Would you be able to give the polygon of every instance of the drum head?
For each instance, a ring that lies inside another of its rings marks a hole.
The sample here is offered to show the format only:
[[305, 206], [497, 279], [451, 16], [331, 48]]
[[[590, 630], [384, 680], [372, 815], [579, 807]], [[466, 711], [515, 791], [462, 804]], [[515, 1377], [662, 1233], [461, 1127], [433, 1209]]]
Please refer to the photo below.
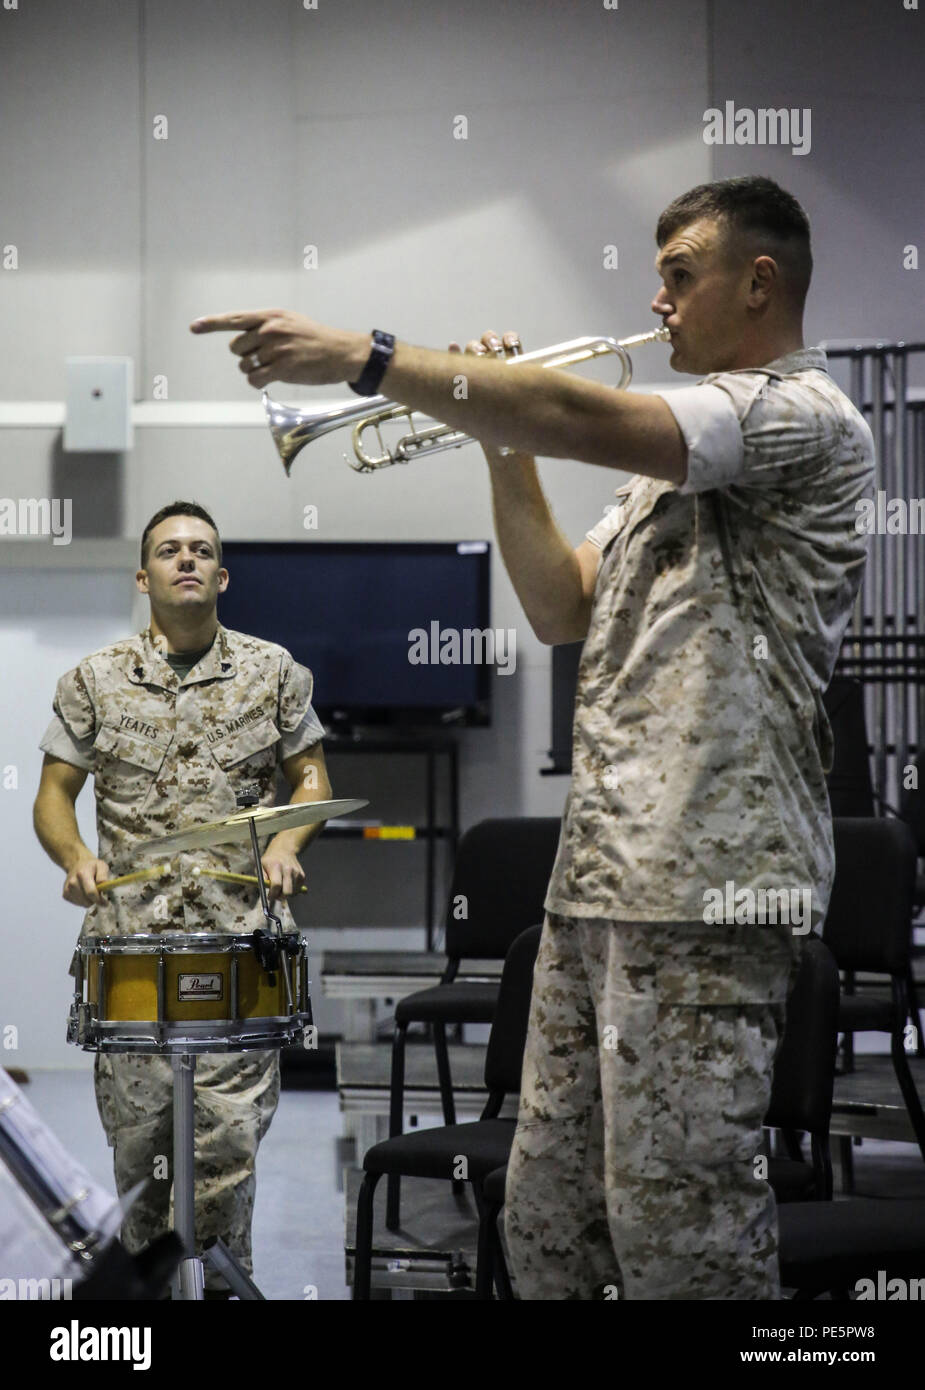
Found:
[[129, 954], [156, 955], [162, 952], [173, 953], [211, 953], [232, 950], [253, 950], [253, 939], [250, 933], [237, 934], [227, 933], [193, 932], [186, 933], [172, 932], [168, 933], [141, 933], [119, 936], [87, 936], [79, 938], [78, 947], [83, 953], [110, 954]]

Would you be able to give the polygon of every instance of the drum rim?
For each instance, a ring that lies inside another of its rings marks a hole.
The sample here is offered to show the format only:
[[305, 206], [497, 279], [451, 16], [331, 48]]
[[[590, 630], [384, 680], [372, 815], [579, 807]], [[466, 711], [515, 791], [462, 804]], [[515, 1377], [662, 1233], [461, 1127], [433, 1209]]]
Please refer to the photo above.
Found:
[[180, 1047], [185, 1043], [205, 1049], [206, 1044], [252, 1046], [261, 1042], [288, 1044], [312, 1025], [311, 1013], [300, 1011], [289, 1015], [260, 1015], [234, 1020], [179, 1020], [159, 1025], [156, 1020], [91, 1020], [86, 1039], [82, 1044], [86, 1050], [105, 1050], [107, 1046], [123, 1046], [128, 1051], [148, 1045], [153, 1048]]
[[166, 1035], [174, 1028], [180, 1032], [189, 1031], [190, 1036], [198, 1036], [205, 1033], [207, 1029], [213, 1031], [221, 1037], [237, 1034], [249, 1035], [254, 1032], [253, 1026], [262, 1024], [307, 1026], [311, 1021], [307, 1012], [300, 1011], [292, 1014], [260, 1014], [231, 1020], [197, 1019], [166, 1021], [161, 1025], [155, 1020], [92, 1020], [92, 1026], [104, 1033], [111, 1033], [121, 1029], [126, 1030], [126, 1036], [130, 1036], [144, 1029], [149, 1030], [163, 1029]]
[[[209, 932], [175, 933], [151, 933], [82, 937], [78, 941], [77, 949], [84, 954], [112, 955], [123, 954], [219, 954], [254, 950], [253, 933], [213, 933]], [[301, 952], [307, 946], [300, 933], [298, 948]]]

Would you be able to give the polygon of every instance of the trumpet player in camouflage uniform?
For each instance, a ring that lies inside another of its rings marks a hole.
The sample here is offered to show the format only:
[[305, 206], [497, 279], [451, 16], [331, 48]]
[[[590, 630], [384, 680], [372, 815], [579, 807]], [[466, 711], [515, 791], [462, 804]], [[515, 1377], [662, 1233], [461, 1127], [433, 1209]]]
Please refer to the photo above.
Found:
[[[65, 871], [64, 899], [87, 910], [82, 931], [87, 936], [190, 932], [249, 933], [264, 922], [256, 890], [196, 873], [200, 868], [254, 872], [248, 843], [175, 854], [167, 877], [100, 892], [97, 884], [141, 867], [134, 848], [144, 839], [223, 818], [236, 810], [236, 792], [246, 785], [258, 788], [261, 806], [274, 805], [278, 768], [291, 789], [291, 803], [330, 797], [321, 741], [323, 729], [312, 708], [312, 675], [279, 646], [226, 629], [217, 621], [217, 600], [230, 581], [221, 563], [221, 541], [211, 516], [196, 503], [178, 502], [160, 509], [145, 528], [136, 587], [150, 599], [150, 625], [144, 632], [93, 653], [58, 681], [52, 721], [40, 744], [45, 755], [33, 820], [47, 854]], [[256, 1150], [274, 1115], [280, 1084], [278, 1050], [203, 1055], [198, 1059], [195, 1090], [196, 1242], [219, 1235], [249, 1272]], [[96, 1054], [95, 1085], [99, 1112], [114, 1154], [116, 1184], [121, 1195], [142, 1179], [152, 1179], [127, 1216], [121, 1237], [134, 1254], [168, 1227], [172, 1149], [172, 1067], [166, 1055]], [[321, 826], [290, 829], [273, 837], [261, 855], [270, 898], [287, 898], [305, 878], [298, 856]], [[89, 773], [94, 779], [99, 847], [96, 853], [81, 840], [74, 805]], [[275, 908], [287, 931], [295, 927], [285, 901]], [[220, 1283], [207, 1267], [206, 1291], [217, 1292]]]
[[[823, 701], [867, 558], [855, 507], [873, 488], [873, 444], [867, 423], [827, 374], [824, 350], [804, 346], [802, 317], [812, 266], [808, 218], [794, 198], [767, 178], [739, 178], [693, 188], [663, 211], [656, 226], [658, 289], [650, 307], [671, 333], [671, 368], [702, 378], [696, 385], [649, 394], [621, 391], [527, 363], [509, 371], [498, 359], [520, 351], [518, 335], [487, 333], [461, 357], [331, 328], [281, 310], [223, 315], [194, 322], [192, 331], [239, 330], [229, 345], [254, 388], [276, 380], [319, 384], [343, 380], [386, 395], [481, 440], [488, 458], [496, 528], [506, 567], [536, 635], [548, 644], [583, 640], [574, 725], [573, 770], [535, 975], [516, 1134], [506, 1182], [506, 1234], [520, 1295], [529, 1299], [774, 1299], [780, 1297], [775, 1202], [759, 1160], [773, 1067], [798, 943], [824, 918], [834, 873], [832, 825], [824, 774], [831, 764], [832, 738]], [[576, 549], [560, 533], [540, 485], [533, 454], [570, 458], [636, 475]]]

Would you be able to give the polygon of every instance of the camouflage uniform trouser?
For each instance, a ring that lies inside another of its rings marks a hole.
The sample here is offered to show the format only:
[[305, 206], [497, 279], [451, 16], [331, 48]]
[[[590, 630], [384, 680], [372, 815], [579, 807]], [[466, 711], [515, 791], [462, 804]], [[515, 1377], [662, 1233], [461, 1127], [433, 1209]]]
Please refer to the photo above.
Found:
[[775, 1202], [771, 1188], [754, 1174], [788, 990], [799, 944], [785, 928], [586, 922], [547, 915], [536, 966], [516, 1134], [506, 1182], [505, 1233], [520, 1296], [529, 1299], [779, 1299]]
[[[255, 1159], [259, 1142], [268, 1129], [278, 1102], [280, 1083], [278, 1050], [197, 1055], [195, 1073], [195, 1210], [197, 1250], [209, 1237], [220, 1236], [243, 1267], [251, 1274], [251, 1227], [255, 1190]], [[115, 1180], [120, 1196], [142, 1179], [152, 1179], [128, 1213], [122, 1228], [122, 1241], [129, 1253], [137, 1253], [154, 1238], [170, 1228], [169, 1209], [173, 1172], [173, 1069], [169, 1055], [99, 1054], [95, 1063], [95, 1085], [98, 1109], [114, 1156]], [[205, 1287], [225, 1287], [206, 1267]], [[162, 1168], [169, 1176], [154, 1176]]]

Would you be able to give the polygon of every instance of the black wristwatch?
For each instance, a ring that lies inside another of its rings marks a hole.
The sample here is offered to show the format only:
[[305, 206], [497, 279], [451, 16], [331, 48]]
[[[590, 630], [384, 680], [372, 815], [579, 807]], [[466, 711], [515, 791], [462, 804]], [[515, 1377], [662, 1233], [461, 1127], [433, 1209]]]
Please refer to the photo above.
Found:
[[354, 382], [347, 383], [355, 393], [365, 396], [371, 396], [377, 393], [384, 374], [394, 352], [395, 336], [379, 330], [373, 330], [372, 335], [373, 345], [368, 359], [358, 379]]

